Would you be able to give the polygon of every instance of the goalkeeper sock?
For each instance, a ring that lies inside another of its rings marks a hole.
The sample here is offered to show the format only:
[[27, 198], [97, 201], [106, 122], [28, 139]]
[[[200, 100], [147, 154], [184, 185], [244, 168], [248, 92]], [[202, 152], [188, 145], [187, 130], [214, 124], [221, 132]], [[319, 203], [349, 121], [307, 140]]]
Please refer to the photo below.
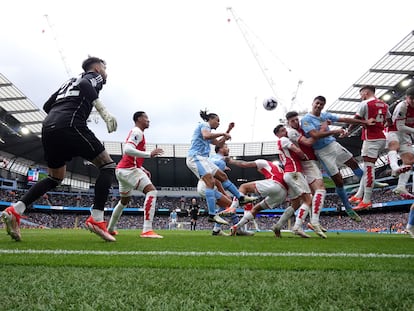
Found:
[[96, 222], [100, 222], [104, 221], [104, 212], [103, 210], [99, 210], [95, 209], [92, 208], [91, 213], [91, 215]]
[[23, 214], [26, 208], [25, 202], [24, 204], [22, 201], [18, 201], [17, 203], [13, 204], [13, 206], [16, 212], [21, 215]]

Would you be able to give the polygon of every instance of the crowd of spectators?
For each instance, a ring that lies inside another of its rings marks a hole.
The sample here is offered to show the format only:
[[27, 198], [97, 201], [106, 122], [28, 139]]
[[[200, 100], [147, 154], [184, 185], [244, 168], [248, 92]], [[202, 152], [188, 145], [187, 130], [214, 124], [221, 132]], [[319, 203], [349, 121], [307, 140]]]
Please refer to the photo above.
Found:
[[[362, 215], [362, 221], [359, 223], [354, 222], [348, 217], [344, 215], [327, 216], [322, 214], [320, 218], [321, 224], [329, 230], [334, 231], [350, 230], [351, 231], [368, 231], [373, 232], [382, 231], [403, 231], [408, 216], [408, 212], [398, 211], [392, 211], [390, 212], [375, 212]], [[82, 228], [85, 221], [88, 215], [84, 214], [63, 213], [30, 212], [26, 214], [27, 218], [23, 220], [22, 226], [27, 227], [62, 228]], [[118, 226], [119, 229], [142, 229], [143, 216], [134, 214], [124, 214], [120, 219]], [[264, 231], [269, 230], [273, 224], [277, 222], [279, 216], [261, 216], [256, 219], [259, 229]], [[154, 229], [168, 229], [169, 219], [168, 215], [155, 215], [153, 225]], [[199, 217], [197, 224], [197, 229], [202, 230], [212, 229], [213, 225], [207, 221], [207, 217]], [[183, 216], [178, 218], [178, 229], [189, 229], [190, 220], [190, 216]], [[284, 229], [289, 229], [294, 220], [293, 218], [289, 224]], [[249, 227], [248, 230], [255, 230], [255, 227]]]
[[[330, 230], [387, 231], [392, 230], [397, 231], [403, 229], [408, 217], [408, 208], [405, 210], [389, 208], [388, 210], [381, 209], [362, 214], [362, 222], [356, 223], [342, 213], [321, 214], [320, 220], [322, 225]], [[42, 211], [29, 209], [26, 214], [27, 218], [23, 221], [23, 225], [30, 226], [40, 226], [50, 228], [81, 228], [89, 215], [87, 213]], [[88, 193], [56, 193], [50, 192], [33, 204], [45, 205], [79, 207], [91, 207], [93, 200], [93, 195]], [[157, 208], [169, 210], [177, 209], [181, 211], [178, 222], [181, 229], [187, 229], [191, 218], [185, 213], [191, 201], [191, 197], [159, 197], [157, 201]], [[120, 218], [118, 229], [141, 229], [144, 216], [136, 214], [126, 213]], [[372, 202], [384, 202], [397, 201], [401, 198], [394, 194], [390, 188], [375, 189]], [[280, 215], [272, 214], [258, 215], [257, 222], [261, 230], [270, 230], [271, 226], [277, 221]], [[0, 189], [0, 201], [13, 203], [22, 195], [24, 191]], [[168, 229], [169, 214], [158, 214], [154, 218], [154, 229]], [[335, 194], [328, 194], [324, 206], [338, 208], [340, 202]], [[197, 229], [212, 229], [212, 224], [207, 222], [207, 217], [200, 216], [197, 225]], [[144, 196], [138, 196], [130, 203], [129, 207], [142, 207]], [[119, 198], [115, 196], [111, 196], [107, 207], [113, 207]], [[199, 200], [201, 210], [207, 208], [204, 200]], [[109, 214], [105, 215], [109, 218]]]

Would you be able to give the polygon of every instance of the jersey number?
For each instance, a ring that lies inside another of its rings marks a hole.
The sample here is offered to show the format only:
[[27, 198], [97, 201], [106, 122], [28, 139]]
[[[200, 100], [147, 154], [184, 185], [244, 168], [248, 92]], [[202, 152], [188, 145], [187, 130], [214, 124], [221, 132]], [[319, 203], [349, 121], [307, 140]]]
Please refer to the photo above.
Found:
[[59, 100], [68, 97], [74, 97], [79, 96], [80, 92], [79, 90], [74, 89], [74, 88], [77, 84], [77, 80], [73, 79], [70, 79], [62, 85], [60, 89], [57, 97], [56, 100]]

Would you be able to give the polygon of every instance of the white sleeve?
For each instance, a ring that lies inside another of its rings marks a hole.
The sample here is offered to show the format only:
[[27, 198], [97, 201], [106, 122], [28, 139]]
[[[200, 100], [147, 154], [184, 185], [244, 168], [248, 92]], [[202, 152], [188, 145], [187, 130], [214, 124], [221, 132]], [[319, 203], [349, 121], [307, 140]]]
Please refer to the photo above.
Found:
[[399, 119], [394, 123], [396, 123], [396, 127], [398, 131], [400, 131], [404, 133], [413, 134], [414, 132], [414, 128], [410, 127], [405, 124], [405, 119]]
[[293, 142], [297, 144], [298, 143], [300, 138], [302, 135], [296, 130], [292, 128], [288, 128], [287, 132], [288, 134], [288, 138]]
[[139, 150], [136, 148], [138, 145], [143, 139], [143, 131], [136, 127], [134, 127], [129, 134], [125, 145], [124, 146], [124, 154], [126, 154], [130, 156], [144, 158], [150, 158], [150, 153], [148, 152]]
[[406, 125], [407, 107], [406, 103], [404, 102], [400, 102], [402, 103], [398, 104], [394, 112], [393, 116], [393, 120], [395, 123], [397, 130], [402, 132], [411, 134], [414, 133], [414, 128], [410, 127]]
[[360, 117], [364, 119], [367, 119], [367, 102], [369, 101], [365, 100], [360, 103], [358, 107], [355, 115]]
[[293, 143], [289, 138], [285, 137], [281, 137], [281, 144], [283, 148], [285, 148], [289, 149], [290, 147]]
[[253, 162], [255, 162], [258, 170], [262, 169], [263, 168], [267, 165], [267, 161], [263, 159], [257, 159]]
[[392, 115], [389, 109], [387, 109], [386, 115], [386, 119], [391, 119], [392, 117]]
[[406, 116], [406, 112], [407, 110], [405, 104], [405, 102], [401, 102], [396, 106], [394, 111], [392, 115], [392, 121], [395, 122], [398, 120], [403, 119], [405, 120]]
[[150, 153], [149, 153], [145, 151], [141, 151], [137, 149], [130, 143], [126, 143], [124, 146], [124, 154], [126, 154], [130, 156], [141, 158], [150, 158]]

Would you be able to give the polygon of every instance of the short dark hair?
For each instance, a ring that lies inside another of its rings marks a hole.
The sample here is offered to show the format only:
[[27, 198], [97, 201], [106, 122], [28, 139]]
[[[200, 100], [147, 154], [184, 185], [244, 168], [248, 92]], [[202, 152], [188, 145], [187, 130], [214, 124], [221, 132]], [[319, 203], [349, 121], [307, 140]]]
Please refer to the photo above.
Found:
[[82, 65], [82, 69], [86, 72], [90, 70], [93, 64], [97, 63], [101, 63], [105, 64], [107, 63], [103, 60], [97, 57], [91, 57], [91, 56], [87, 58], [87, 59], [83, 61]]
[[414, 87], [411, 87], [407, 89], [406, 92], [406, 96], [411, 96], [409, 97], [414, 96]]
[[276, 126], [273, 131], [274, 135], [278, 135], [276, 134], [278, 133], [280, 129], [284, 127], [284, 124], [280, 124]]
[[133, 117], [133, 121], [136, 122], [138, 119], [140, 117], [144, 114], [146, 113], [143, 111], [138, 111], [134, 113]]
[[288, 120], [293, 117], [295, 117], [299, 115], [298, 112], [294, 111], [291, 111], [287, 112], [285, 116], [287, 120]]
[[313, 101], [320, 100], [318, 101], [322, 101], [326, 103], [326, 98], [324, 96], [318, 95], [320, 96], [316, 96]]
[[371, 85], [365, 85], [361, 87], [359, 91], [361, 92], [363, 90], [367, 89], [374, 93], [375, 93], [376, 89], [375, 86]]

